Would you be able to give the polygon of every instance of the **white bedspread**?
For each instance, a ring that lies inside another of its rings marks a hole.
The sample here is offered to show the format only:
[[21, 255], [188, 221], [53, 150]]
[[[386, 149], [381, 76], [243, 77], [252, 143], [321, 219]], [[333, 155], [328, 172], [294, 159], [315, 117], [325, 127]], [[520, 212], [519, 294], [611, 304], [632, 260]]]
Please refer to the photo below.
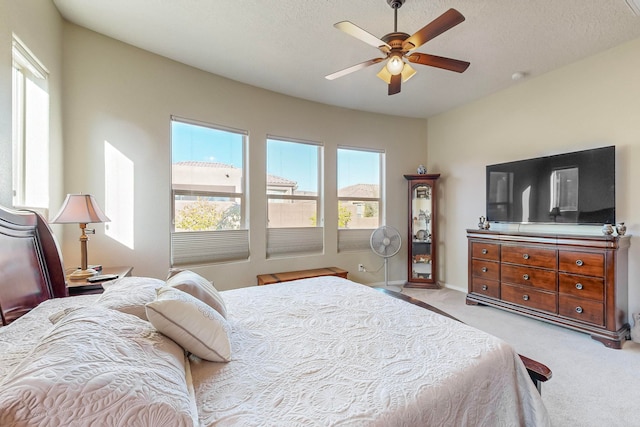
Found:
[[331, 276], [223, 292], [232, 329], [232, 361], [226, 364], [192, 362], [192, 372], [201, 424], [209, 425], [265, 426], [310, 425], [449, 426], [549, 426], [548, 415], [536, 390], [518, 356], [508, 344], [485, 333], [363, 286]]
[[[483, 332], [358, 284], [334, 276], [221, 292], [226, 304], [231, 332], [232, 360], [228, 363], [205, 362], [192, 357], [191, 370], [200, 424], [226, 426], [491, 426], [545, 426], [551, 423], [540, 398], [517, 354], [508, 344]], [[94, 304], [95, 295], [47, 301], [8, 327], [0, 328], [0, 381], [24, 359], [52, 327], [47, 317], [63, 308]]]

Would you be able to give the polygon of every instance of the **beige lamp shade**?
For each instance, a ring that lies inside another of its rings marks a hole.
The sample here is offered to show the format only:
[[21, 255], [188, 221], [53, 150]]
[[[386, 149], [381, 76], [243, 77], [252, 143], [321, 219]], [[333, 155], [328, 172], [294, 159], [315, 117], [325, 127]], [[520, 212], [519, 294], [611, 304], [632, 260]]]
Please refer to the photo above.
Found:
[[110, 221], [101, 209], [93, 196], [88, 194], [68, 194], [59, 212], [51, 221], [53, 223], [101, 223]]

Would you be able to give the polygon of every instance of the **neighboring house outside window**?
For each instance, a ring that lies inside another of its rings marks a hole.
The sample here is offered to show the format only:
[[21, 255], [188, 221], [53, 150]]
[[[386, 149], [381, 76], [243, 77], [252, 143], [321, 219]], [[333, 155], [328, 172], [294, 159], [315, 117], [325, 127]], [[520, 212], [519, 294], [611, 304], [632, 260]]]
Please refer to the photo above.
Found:
[[368, 249], [371, 232], [383, 223], [383, 191], [384, 155], [383, 151], [346, 147], [339, 147], [337, 154], [338, 229], [338, 251]]
[[207, 263], [243, 259], [247, 259], [249, 255], [248, 230], [245, 224], [246, 211], [245, 194], [245, 156], [247, 132], [203, 123], [172, 116], [171, 127], [172, 169], [172, 231], [171, 236], [172, 248], [172, 265]]
[[13, 207], [48, 208], [49, 204], [49, 110], [48, 71], [23, 43], [14, 35], [12, 47], [12, 123], [13, 139], [12, 144], [13, 160]]
[[268, 136], [267, 141], [267, 175], [266, 179], [267, 215], [267, 258], [297, 254], [323, 253], [323, 219], [321, 214], [322, 178], [322, 145], [318, 143]]

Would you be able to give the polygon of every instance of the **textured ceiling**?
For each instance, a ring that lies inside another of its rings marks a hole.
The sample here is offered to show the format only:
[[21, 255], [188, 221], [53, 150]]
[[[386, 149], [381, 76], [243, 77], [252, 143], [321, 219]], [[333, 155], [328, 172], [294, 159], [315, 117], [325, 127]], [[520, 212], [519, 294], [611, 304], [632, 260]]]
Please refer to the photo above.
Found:
[[230, 79], [296, 97], [359, 110], [411, 117], [429, 117], [518, 83], [511, 78], [514, 72], [524, 72], [531, 78], [640, 36], [640, 20], [623, 0], [409, 0], [398, 10], [398, 31], [412, 34], [450, 8], [455, 8], [466, 17], [466, 21], [425, 44], [416, 51], [470, 61], [472, 66], [463, 74], [415, 64], [417, 74], [403, 85], [401, 94], [388, 96], [386, 84], [375, 76], [383, 64], [378, 64], [332, 81], [326, 80], [324, 76], [352, 65], [381, 56], [378, 50], [334, 28], [334, 23], [347, 19], [379, 38], [393, 30], [393, 11], [384, 0], [53, 0], [62, 15], [71, 22], [135, 46]]

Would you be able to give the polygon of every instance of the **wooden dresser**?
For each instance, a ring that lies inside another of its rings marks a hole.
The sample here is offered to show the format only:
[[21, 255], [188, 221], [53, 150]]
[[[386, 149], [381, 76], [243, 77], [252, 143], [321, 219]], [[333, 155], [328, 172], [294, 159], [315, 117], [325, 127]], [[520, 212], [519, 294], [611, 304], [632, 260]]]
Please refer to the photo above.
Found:
[[483, 230], [467, 230], [468, 246], [468, 287], [467, 304], [482, 304], [496, 307], [587, 333], [608, 347], [619, 349], [629, 333], [627, 318], [628, 297], [627, 282], [629, 236], [566, 235], [529, 233], [517, 233]]

